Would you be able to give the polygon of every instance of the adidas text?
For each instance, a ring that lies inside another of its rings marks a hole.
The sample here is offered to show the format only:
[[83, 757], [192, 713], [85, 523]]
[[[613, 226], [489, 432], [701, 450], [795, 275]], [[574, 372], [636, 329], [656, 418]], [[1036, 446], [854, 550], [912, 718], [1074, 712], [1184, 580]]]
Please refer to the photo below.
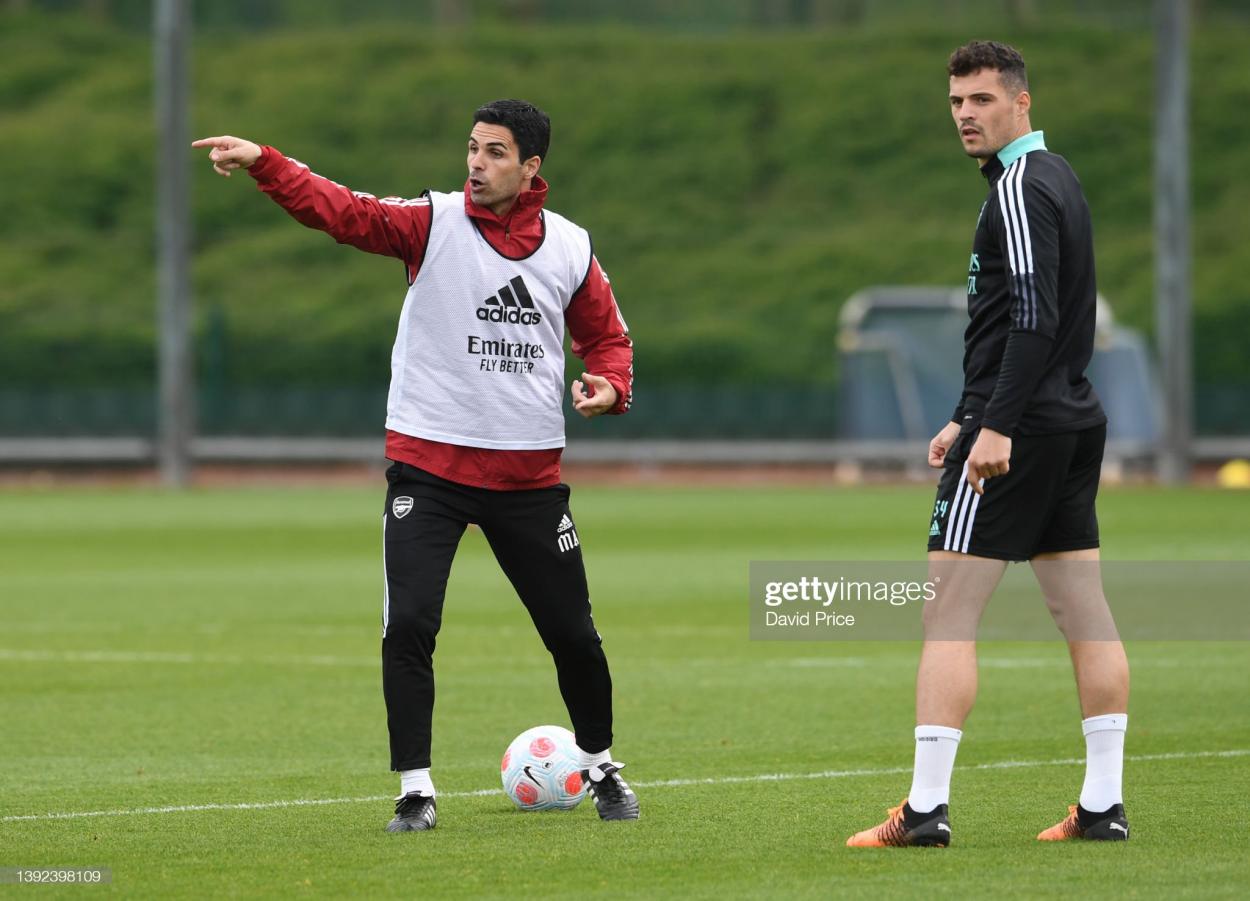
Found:
[[535, 307], [534, 301], [522, 276], [515, 276], [495, 294], [485, 299], [482, 306], [477, 309], [476, 315], [479, 320], [488, 322], [530, 325], [536, 325], [542, 323], [542, 315]]
[[524, 310], [516, 308], [505, 308], [497, 306], [488, 307], [484, 306], [477, 309], [476, 315], [479, 320], [498, 323], [505, 323], [531, 325], [536, 325], [542, 322], [542, 314], [536, 310]]

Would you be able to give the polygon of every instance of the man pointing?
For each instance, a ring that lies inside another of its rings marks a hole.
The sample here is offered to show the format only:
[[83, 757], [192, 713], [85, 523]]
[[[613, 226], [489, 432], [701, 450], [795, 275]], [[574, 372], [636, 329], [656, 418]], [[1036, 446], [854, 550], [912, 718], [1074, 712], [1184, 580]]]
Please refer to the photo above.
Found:
[[586, 231], [544, 207], [548, 186], [539, 173], [548, 151], [550, 124], [547, 114], [523, 100], [499, 100], [477, 109], [467, 146], [468, 179], [462, 193], [425, 192], [411, 200], [353, 192], [270, 148], [227, 135], [199, 140], [219, 175], [245, 168], [263, 191], [300, 222], [362, 250], [402, 259], [409, 287], [401, 309], [392, 357], [387, 416], [388, 493], [384, 513], [383, 681], [393, 769], [401, 773], [401, 790], [388, 831], [423, 831], [436, 826], [435, 790], [430, 774], [431, 723], [434, 700], [433, 656], [448, 576], [459, 540], [469, 522], [479, 525], [555, 661], [559, 686], [575, 730], [583, 778], [603, 820], [638, 818], [638, 802], [611, 759], [612, 693], [608, 666], [591, 613], [581, 546], [560, 474], [565, 327], [588, 372], [571, 384], [573, 407], [584, 417], [627, 412], [632, 399], [632, 342]]

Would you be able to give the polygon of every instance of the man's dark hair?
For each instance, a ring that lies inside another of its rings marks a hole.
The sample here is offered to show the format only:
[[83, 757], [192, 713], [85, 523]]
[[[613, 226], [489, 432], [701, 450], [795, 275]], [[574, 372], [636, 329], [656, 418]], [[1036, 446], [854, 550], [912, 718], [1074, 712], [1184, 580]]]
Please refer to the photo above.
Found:
[[519, 151], [519, 157], [522, 162], [534, 156], [546, 159], [550, 137], [550, 119], [546, 113], [526, 101], [506, 99], [493, 101], [482, 106], [474, 113], [473, 122], [505, 126], [511, 131]]
[[1028, 85], [1024, 59], [1014, 47], [994, 41], [972, 41], [953, 52], [948, 61], [948, 72], [950, 76], [960, 77], [972, 74], [983, 69], [991, 69], [997, 71], [1005, 88], [1015, 94], [1028, 90]]

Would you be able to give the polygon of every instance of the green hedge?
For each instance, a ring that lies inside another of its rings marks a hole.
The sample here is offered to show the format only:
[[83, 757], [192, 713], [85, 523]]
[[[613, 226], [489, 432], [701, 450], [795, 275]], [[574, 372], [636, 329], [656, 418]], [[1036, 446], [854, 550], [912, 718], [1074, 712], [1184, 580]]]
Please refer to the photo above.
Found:
[[[472, 109], [486, 98], [520, 95], [552, 113], [555, 137], [544, 173], [552, 184], [550, 205], [589, 228], [636, 339], [638, 378], [652, 384], [833, 385], [836, 321], [842, 301], [863, 286], [884, 283], [961, 284], [983, 185], [972, 162], [962, 158], [945, 104], [944, 57], [967, 36], [943, 30], [715, 36], [656, 34], [613, 28], [519, 28], [438, 33], [403, 25], [249, 36], [204, 33], [196, 44], [192, 120], [195, 134], [234, 133], [276, 146], [342, 183], [382, 196], [463, 184], [463, 143]], [[0, 175], [6, 215], [0, 218], [0, 383], [5, 389], [150, 385], [154, 363], [153, 195], [157, 165], [193, 165], [197, 323], [204, 376], [218, 386], [377, 386], [387, 379], [390, 342], [405, 287], [400, 263], [345, 249], [291, 221], [244, 177], [220, 180], [195, 153], [170, 161], [155, 158], [150, 47], [144, 38], [68, 17], [0, 14]], [[1125, 323], [1153, 330], [1151, 166], [1152, 47], [1147, 32], [1088, 29], [1007, 34], [1030, 60], [1036, 125], [1080, 173], [1094, 213], [1101, 288]], [[1192, 115], [1196, 364], [1201, 382], [1250, 382], [1250, 363], [1242, 350], [1250, 301], [1241, 248], [1250, 181], [1241, 177], [1250, 126], [1238, 112], [1250, 105], [1250, 79], [1243, 61], [1248, 29], [1231, 27], [1195, 33]]]

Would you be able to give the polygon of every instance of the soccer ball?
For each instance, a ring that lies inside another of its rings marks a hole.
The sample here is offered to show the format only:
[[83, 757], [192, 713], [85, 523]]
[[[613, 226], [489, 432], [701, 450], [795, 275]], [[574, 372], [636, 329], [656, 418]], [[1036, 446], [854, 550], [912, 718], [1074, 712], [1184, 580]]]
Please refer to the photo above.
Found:
[[573, 809], [586, 794], [580, 771], [578, 751], [573, 733], [559, 726], [547, 725], [532, 728], [520, 734], [510, 743], [501, 760], [501, 777], [505, 794], [522, 810]]

